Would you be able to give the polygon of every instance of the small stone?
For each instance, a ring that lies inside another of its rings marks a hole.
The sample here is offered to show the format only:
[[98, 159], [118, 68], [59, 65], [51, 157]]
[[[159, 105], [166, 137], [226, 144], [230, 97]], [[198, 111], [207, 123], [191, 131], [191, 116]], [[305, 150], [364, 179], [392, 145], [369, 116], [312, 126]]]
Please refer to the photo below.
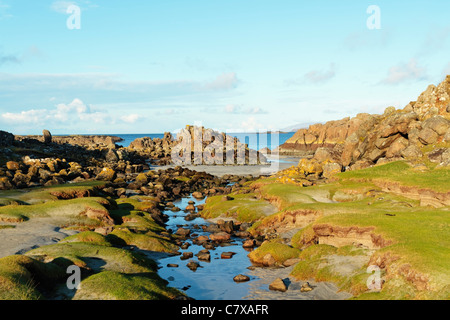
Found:
[[209, 262], [211, 260], [211, 256], [209, 252], [207, 253], [201, 253], [197, 254], [197, 258], [201, 261], [205, 261]]
[[221, 242], [227, 241], [231, 238], [230, 234], [223, 232], [217, 232], [219, 233], [210, 234], [209, 237], [212, 241], [216, 241]]
[[182, 260], [186, 260], [193, 257], [193, 253], [191, 252], [183, 252], [181, 257], [179, 258]]
[[253, 239], [248, 239], [250, 240], [246, 240], [243, 244], [243, 247], [246, 248], [253, 248], [255, 245], [255, 243]]
[[285, 283], [282, 278], [277, 278], [269, 285], [269, 289], [275, 291], [279, 291], [283, 292], [287, 291], [287, 287]]
[[179, 235], [180, 236], [186, 237], [190, 234], [190, 230], [188, 229], [183, 228], [179, 228], [176, 232], [175, 234]]
[[232, 279], [236, 282], [245, 282], [250, 280], [250, 278], [248, 276], [241, 274], [237, 275]]
[[302, 284], [300, 291], [303, 292], [308, 292], [313, 290], [313, 289], [308, 282], [306, 282]]
[[298, 258], [293, 258], [289, 259], [283, 262], [283, 266], [288, 267], [296, 264], [301, 260]]
[[237, 253], [231, 252], [225, 252], [221, 253], [221, 259], [230, 259]]
[[193, 197], [200, 200], [205, 198], [205, 196], [200, 192], [193, 192], [192, 195]]
[[180, 266], [177, 264], [167, 264], [167, 267], [177, 268]]
[[199, 266], [200, 268], [200, 264], [199, 263], [194, 261], [190, 261], [187, 265], [187, 267], [193, 271], [196, 271]]

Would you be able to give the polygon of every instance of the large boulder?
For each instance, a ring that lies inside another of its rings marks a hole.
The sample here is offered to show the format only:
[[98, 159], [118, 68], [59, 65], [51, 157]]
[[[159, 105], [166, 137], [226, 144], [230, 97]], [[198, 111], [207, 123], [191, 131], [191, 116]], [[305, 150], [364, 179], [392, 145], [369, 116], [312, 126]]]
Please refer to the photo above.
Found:
[[49, 131], [45, 129], [44, 131], [43, 129], [43, 133], [44, 143], [49, 144], [52, 142], [52, 136], [50, 132], [51, 131]]

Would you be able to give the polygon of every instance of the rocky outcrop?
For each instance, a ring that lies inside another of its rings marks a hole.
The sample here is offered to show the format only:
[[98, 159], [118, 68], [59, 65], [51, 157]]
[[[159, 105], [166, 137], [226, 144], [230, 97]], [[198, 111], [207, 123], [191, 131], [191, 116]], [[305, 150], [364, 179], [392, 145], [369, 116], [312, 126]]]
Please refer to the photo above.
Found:
[[16, 140], [21, 141], [26, 141], [31, 139], [36, 140], [40, 142], [48, 143], [52, 142], [56, 144], [67, 144], [84, 147], [88, 149], [109, 148], [117, 148], [116, 143], [124, 140], [119, 137], [115, 136], [97, 135], [84, 135], [62, 136], [52, 136], [48, 130], [44, 130], [42, 136], [35, 136], [31, 135], [25, 136], [15, 136]]
[[166, 131], [163, 138], [155, 138], [153, 139], [149, 137], [137, 138], [129, 145], [128, 149], [135, 151], [137, 151], [140, 155], [150, 159], [156, 160], [158, 164], [162, 165], [167, 164], [171, 162], [170, 158], [172, 147], [178, 143], [174, 140], [172, 134]]
[[[179, 164], [174, 158], [180, 159], [186, 165], [218, 164], [233, 165], [256, 164], [266, 164], [267, 160], [264, 154], [249, 148], [247, 144], [242, 143], [236, 138], [214, 130], [205, 128], [188, 125], [178, 133], [176, 139], [169, 133], [165, 133], [162, 139], [158, 138], [152, 139], [148, 137], [139, 138], [135, 140], [130, 144], [129, 149], [136, 151], [141, 155], [154, 160], [161, 165], [174, 163]], [[190, 152], [190, 157], [186, 153]]]
[[414, 161], [423, 157], [427, 157], [432, 161], [436, 162], [440, 161], [440, 165], [446, 166], [450, 165], [450, 161], [444, 152], [450, 147], [450, 75], [437, 87], [432, 85], [420, 95], [417, 101], [411, 102], [404, 108], [397, 110], [393, 107], [388, 107], [382, 115], [359, 114], [355, 117], [313, 125], [306, 129], [302, 129], [277, 149], [280, 154], [313, 155], [313, 159], [323, 167], [329, 162], [339, 164], [333, 167], [328, 165], [327, 172], [339, 172], [338, 165], [344, 169], [358, 169], [373, 165], [373, 164], [405, 159]]

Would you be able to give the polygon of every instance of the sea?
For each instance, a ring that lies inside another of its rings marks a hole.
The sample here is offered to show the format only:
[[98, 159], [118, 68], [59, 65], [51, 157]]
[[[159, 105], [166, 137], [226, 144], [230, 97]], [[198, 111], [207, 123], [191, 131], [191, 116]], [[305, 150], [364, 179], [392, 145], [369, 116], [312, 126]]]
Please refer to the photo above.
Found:
[[[294, 132], [283, 133], [226, 133], [229, 135], [238, 138], [240, 142], [248, 144], [249, 149], [259, 150], [263, 148], [267, 147], [272, 150], [284, 143], [296, 133]], [[133, 141], [138, 138], [147, 137], [154, 139], [155, 138], [163, 138], [165, 134], [159, 133], [154, 134], [111, 134], [111, 135], [119, 137], [123, 139], [123, 141], [116, 143], [124, 147], [128, 147], [131, 143]], [[174, 138], [177, 135], [173, 134]]]

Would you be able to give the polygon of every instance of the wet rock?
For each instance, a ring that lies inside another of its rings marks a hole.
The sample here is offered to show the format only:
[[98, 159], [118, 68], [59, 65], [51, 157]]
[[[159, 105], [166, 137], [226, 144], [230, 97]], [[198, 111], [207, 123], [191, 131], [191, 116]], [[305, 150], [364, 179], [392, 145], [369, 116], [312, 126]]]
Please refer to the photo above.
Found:
[[185, 237], [189, 236], [189, 235], [191, 231], [189, 229], [180, 227], [176, 232], [175, 234], [180, 236]]
[[221, 255], [221, 259], [230, 259], [237, 253], [233, 252], [222, 252]]
[[193, 271], [196, 271], [200, 266], [200, 264], [199, 263], [194, 261], [190, 261], [187, 265], [187, 267]]
[[193, 253], [191, 252], [183, 252], [181, 257], [180, 258], [181, 260], [185, 260], [189, 259], [193, 257]]
[[206, 250], [202, 250], [197, 254], [197, 258], [201, 261], [208, 261], [208, 263], [211, 259], [211, 256], [209, 250], [204, 249]]
[[219, 224], [219, 227], [222, 231], [230, 234], [233, 233], [234, 229], [234, 224], [232, 220], [227, 220], [229, 221], [224, 221], [223, 223]]
[[279, 278], [277, 278], [269, 285], [269, 289], [274, 291], [278, 291], [283, 292], [287, 291], [287, 286], [283, 279]]
[[181, 249], [185, 250], [186, 249], [190, 247], [190, 243], [186, 242], [181, 245]]
[[246, 248], [253, 248], [255, 245], [255, 241], [252, 239], [248, 239], [250, 240], [246, 240], [243, 244], [243, 247]]
[[205, 198], [205, 196], [200, 192], [193, 192], [192, 195], [193, 197], [200, 200]]
[[210, 234], [209, 236], [210, 240], [214, 241], [221, 242], [229, 241], [231, 237], [230, 234], [229, 234], [225, 232], [217, 232], [219, 233]]
[[167, 264], [167, 267], [177, 268], [180, 266], [177, 264]]
[[250, 278], [248, 276], [241, 274], [237, 275], [232, 279], [236, 282], [245, 282], [250, 281]]

